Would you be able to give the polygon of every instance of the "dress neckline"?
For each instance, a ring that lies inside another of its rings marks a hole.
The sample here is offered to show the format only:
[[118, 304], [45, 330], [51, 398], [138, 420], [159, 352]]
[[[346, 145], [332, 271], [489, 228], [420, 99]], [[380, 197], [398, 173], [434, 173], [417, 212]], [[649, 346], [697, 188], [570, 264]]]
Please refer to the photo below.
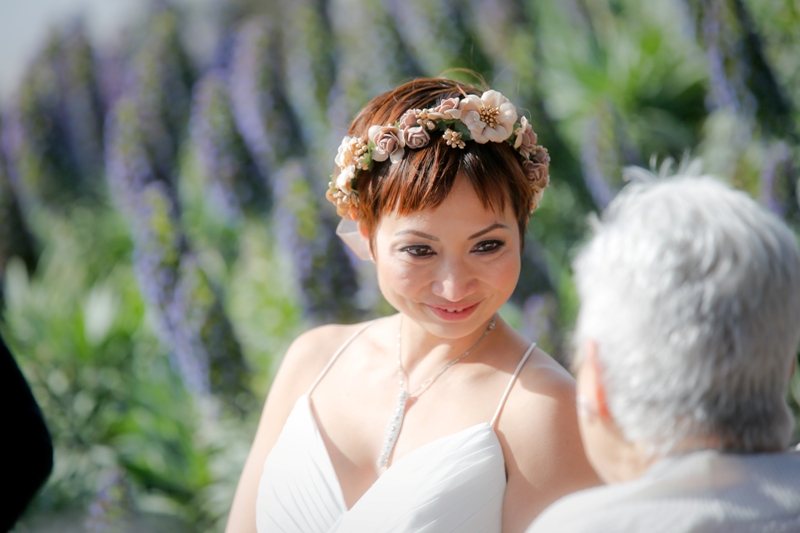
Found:
[[347, 513], [354, 509], [378, 486], [386, 479], [391, 479], [403, 465], [424, 451], [429, 450], [437, 445], [441, 446], [448, 441], [472, 432], [487, 431], [491, 435], [492, 445], [497, 447], [503, 464], [505, 464], [505, 459], [501, 445], [494, 429], [490, 422], [482, 421], [452, 433], [438, 437], [419, 446], [405, 453], [392, 462], [384, 472], [378, 475], [361, 495], [348, 507], [339, 475], [334, 466], [327, 446], [321, 434], [320, 427], [313, 411], [309, 394], [305, 393], [298, 397], [294, 410], [301, 406], [305, 410], [305, 414], [314, 431], [331, 477], [336, 486], [338, 499], [342, 509]]

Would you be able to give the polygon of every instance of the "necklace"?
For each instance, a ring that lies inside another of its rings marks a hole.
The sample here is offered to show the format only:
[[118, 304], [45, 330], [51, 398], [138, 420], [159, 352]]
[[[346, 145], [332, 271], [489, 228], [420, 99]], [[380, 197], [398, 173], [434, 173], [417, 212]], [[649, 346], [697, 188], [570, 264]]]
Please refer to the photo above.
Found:
[[386, 470], [391, 455], [397, 442], [404, 419], [409, 398], [418, 398], [432, 386], [435, 381], [451, 367], [468, 357], [490, 331], [494, 330], [496, 323], [496, 318], [492, 318], [481, 335], [469, 348], [456, 358], [452, 359], [445, 364], [433, 375], [420, 384], [413, 392], [409, 392], [407, 377], [401, 358], [402, 353], [401, 346], [402, 316], [400, 326], [398, 330], [397, 343], [398, 373], [400, 377], [398, 395], [394, 409], [385, 430], [383, 444], [377, 463], [377, 467], [381, 473]]

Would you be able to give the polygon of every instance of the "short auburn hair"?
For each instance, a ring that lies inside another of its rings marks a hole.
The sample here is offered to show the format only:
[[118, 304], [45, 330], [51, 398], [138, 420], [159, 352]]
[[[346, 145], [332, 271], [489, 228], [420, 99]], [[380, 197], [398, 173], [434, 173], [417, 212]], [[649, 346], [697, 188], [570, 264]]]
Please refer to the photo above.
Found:
[[[501, 212], [509, 201], [517, 221], [521, 239], [523, 239], [530, 213], [534, 192], [522, 167], [522, 160], [513, 147], [507, 143], [490, 142], [481, 144], [470, 140], [463, 149], [449, 147], [440, 135], [421, 149], [406, 151], [402, 160], [396, 163], [389, 161], [375, 163], [371, 169], [357, 173], [355, 185], [359, 195], [358, 222], [364, 225], [371, 240], [382, 215], [393, 212], [403, 215], [438, 206], [446, 199], [459, 173], [467, 178], [485, 207]], [[445, 99], [473, 94], [479, 96], [483, 92], [472, 85], [443, 78], [416, 78], [372, 99], [353, 120], [348, 131], [350, 136], [365, 137], [371, 125], [395, 123], [407, 110], [434, 107]]]

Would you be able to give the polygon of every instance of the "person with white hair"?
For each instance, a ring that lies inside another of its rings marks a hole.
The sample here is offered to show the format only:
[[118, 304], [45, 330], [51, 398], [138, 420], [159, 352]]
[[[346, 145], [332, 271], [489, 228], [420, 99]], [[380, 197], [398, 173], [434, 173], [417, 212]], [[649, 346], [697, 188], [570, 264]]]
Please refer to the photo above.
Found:
[[596, 223], [592, 237], [573, 262], [580, 307], [574, 332], [579, 420], [582, 440], [593, 467], [609, 485], [569, 494], [548, 508], [529, 528], [529, 533], [564, 532], [800, 532], [800, 452], [787, 450], [794, 422], [786, 398], [800, 339], [800, 254], [794, 234], [779, 220], [746, 195], [710, 177], [678, 176], [631, 184], [622, 191]]

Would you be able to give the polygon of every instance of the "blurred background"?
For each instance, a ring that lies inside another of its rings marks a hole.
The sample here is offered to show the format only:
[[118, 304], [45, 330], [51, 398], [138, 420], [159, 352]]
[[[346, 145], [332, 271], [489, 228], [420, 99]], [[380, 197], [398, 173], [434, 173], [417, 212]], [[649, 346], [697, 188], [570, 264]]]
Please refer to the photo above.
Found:
[[[798, 229], [800, 62], [800, 7], [795, 0], [283, 0], [156, 1], [44, 0], [4, 4], [0, 11], [0, 49], [0, 327], [40, 403], [55, 443], [55, 469], [16, 531], [220, 531], [271, 379], [288, 342], [301, 330], [326, 321], [350, 322], [390, 312], [378, 293], [370, 267], [353, 259], [334, 236], [335, 209], [323, 199], [336, 148], [354, 112], [373, 96], [411, 77], [471, 68], [525, 111], [552, 157], [551, 185], [529, 227], [521, 283], [502, 315], [563, 362], [569, 358], [569, 332], [577, 309], [568, 262], [586, 231], [588, 215], [603, 207], [621, 187], [623, 167], [702, 157], [706, 171], [726, 177]], [[795, 375], [791, 401], [796, 411], [800, 381]]]

